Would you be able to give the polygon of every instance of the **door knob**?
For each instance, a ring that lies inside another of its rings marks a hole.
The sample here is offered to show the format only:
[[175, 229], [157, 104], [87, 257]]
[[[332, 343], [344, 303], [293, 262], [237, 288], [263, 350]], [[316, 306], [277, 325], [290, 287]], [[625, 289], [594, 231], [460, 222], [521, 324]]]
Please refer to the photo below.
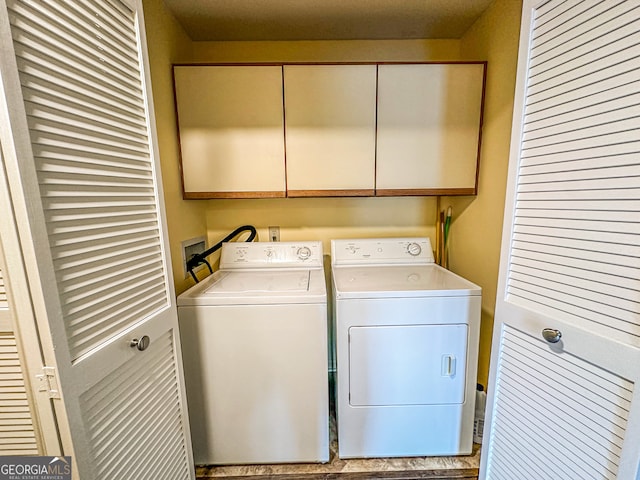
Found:
[[542, 331], [542, 335], [545, 340], [550, 343], [555, 343], [559, 342], [562, 336], [562, 334], [559, 330], [548, 328], [544, 328]]
[[130, 347], [134, 347], [138, 349], [139, 351], [143, 351], [148, 348], [148, 347], [150, 343], [150, 339], [146, 334], [139, 339], [135, 338], [130, 341]]

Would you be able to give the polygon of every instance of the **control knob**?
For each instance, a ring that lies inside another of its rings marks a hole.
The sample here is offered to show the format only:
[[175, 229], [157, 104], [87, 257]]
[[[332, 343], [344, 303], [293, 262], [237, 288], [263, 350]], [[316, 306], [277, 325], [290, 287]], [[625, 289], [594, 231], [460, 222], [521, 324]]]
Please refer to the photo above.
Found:
[[297, 251], [297, 255], [300, 260], [306, 260], [311, 257], [312, 252], [311, 252], [310, 248], [306, 247], [300, 247]]
[[421, 247], [418, 243], [412, 242], [408, 244], [407, 248], [407, 252], [412, 256], [418, 256], [421, 252]]

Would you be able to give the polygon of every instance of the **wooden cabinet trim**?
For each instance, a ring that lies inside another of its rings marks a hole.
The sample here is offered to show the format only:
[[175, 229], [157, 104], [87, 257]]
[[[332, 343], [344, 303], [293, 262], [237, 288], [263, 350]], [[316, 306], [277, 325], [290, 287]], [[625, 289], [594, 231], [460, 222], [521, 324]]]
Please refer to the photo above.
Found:
[[184, 192], [183, 197], [186, 200], [217, 199], [248, 199], [271, 198], [286, 198], [286, 192], [282, 191], [241, 191], [239, 192]]
[[377, 189], [375, 192], [375, 196], [379, 197], [400, 196], [463, 196], [476, 195], [477, 193], [476, 188], [445, 188], [441, 189]]
[[375, 191], [372, 189], [352, 189], [348, 190], [289, 190], [287, 193], [287, 197], [291, 198], [314, 197], [371, 197], [375, 195]]
[[395, 61], [359, 62], [355, 61], [341, 62], [255, 62], [239, 62], [205, 63], [173, 63], [171, 67], [196, 67], [219, 66], [275, 66], [298, 65], [438, 65], [461, 64], [487, 64], [487, 61], [464, 61]]

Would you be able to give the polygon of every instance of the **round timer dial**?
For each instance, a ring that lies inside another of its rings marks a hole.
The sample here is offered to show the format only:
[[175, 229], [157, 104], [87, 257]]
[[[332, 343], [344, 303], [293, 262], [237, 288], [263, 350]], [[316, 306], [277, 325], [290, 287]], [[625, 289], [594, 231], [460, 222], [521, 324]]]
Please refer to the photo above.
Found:
[[309, 247], [300, 247], [297, 251], [297, 255], [299, 259], [304, 260], [305, 260], [311, 257], [312, 253]]
[[421, 246], [417, 243], [413, 242], [408, 244], [407, 248], [407, 252], [412, 256], [418, 256], [421, 252], [422, 251]]

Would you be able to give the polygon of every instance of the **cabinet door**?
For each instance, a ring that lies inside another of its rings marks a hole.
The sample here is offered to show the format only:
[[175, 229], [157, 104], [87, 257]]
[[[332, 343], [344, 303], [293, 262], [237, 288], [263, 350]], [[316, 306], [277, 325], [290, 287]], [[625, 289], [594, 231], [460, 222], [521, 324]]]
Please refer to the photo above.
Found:
[[376, 101], [376, 65], [286, 65], [284, 69], [285, 92], [286, 154], [286, 164], [288, 196], [332, 196], [336, 195], [359, 196], [373, 195], [374, 190]]
[[184, 198], [208, 198], [231, 197], [241, 198], [262, 197], [284, 197], [285, 192], [282, 80], [282, 70], [280, 66], [175, 66], [174, 71], [175, 87], [180, 139]]
[[483, 91], [484, 64], [466, 64], [380, 65], [378, 75], [378, 116], [376, 182], [376, 195], [451, 194], [475, 194], [478, 159]]
[[[516, 308], [507, 309], [516, 314], [516, 322], [507, 321], [496, 323], [492, 377], [489, 394], [492, 398], [488, 405], [482, 453], [482, 465], [479, 478], [486, 480], [516, 479], [529, 480], [576, 480], [581, 479], [624, 480], [637, 478], [639, 429], [637, 393], [639, 350], [553, 319], [539, 317], [532, 321], [523, 320]], [[545, 342], [540, 333], [548, 325], [562, 331], [562, 339], [553, 345]], [[529, 317], [537, 316], [537, 312], [528, 312]]]

